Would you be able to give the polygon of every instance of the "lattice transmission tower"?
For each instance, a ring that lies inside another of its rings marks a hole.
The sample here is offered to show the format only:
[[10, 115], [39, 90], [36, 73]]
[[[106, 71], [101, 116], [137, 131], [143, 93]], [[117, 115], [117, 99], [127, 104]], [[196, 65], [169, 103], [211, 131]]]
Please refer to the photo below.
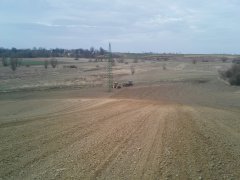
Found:
[[112, 54], [111, 49], [111, 45], [109, 42], [109, 52], [108, 65], [108, 69], [107, 67], [108, 73], [108, 91], [111, 92], [112, 91], [113, 81], [112, 64], [113, 66]]

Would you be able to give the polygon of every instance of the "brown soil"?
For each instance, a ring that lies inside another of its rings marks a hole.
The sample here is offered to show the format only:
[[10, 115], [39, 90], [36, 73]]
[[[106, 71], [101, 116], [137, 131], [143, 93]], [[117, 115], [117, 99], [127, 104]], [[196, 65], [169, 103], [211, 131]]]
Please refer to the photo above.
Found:
[[0, 146], [0, 178], [5, 179], [240, 179], [240, 173], [240, 125], [239, 120], [240, 114], [239, 110], [230, 111], [225, 109], [183, 105], [167, 101], [163, 101], [111, 98], [76, 98], [58, 99], [5, 100], [1, 102]]

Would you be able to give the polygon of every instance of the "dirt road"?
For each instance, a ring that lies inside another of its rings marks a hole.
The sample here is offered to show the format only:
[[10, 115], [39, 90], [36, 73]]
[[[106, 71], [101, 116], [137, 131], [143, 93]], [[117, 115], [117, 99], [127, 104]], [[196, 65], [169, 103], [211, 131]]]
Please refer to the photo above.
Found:
[[22, 100], [7, 100], [1, 101], [0, 140], [0, 179], [240, 179], [240, 130], [240, 110], [232, 110], [183, 105], [158, 101], [104, 98], [89, 99], [85, 98], [78, 99]]

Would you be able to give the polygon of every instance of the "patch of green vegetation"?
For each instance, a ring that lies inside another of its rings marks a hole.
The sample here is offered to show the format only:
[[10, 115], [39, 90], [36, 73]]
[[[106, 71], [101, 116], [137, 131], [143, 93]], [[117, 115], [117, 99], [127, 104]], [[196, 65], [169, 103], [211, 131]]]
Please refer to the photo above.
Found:
[[5, 92], [10, 88], [1, 84], [0, 89], [0, 94], [1, 92]]
[[24, 60], [23, 59], [22, 64], [23, 66], [27, 66], [27, 65], [31, 66], [44, 65], [44, 62], [42, 61], [34, 61], [26, 60], [28, 61]]
[[[33, 66], [40, 65], [44, 65], [44, 61], [32, 60], [26, 60], [20, 59], [16, 59], [18, 63], [17, 67], [18, 66]], [[1, 61], [2, 61], [1, 66], [7, 66], [11, 64], [11, 62], [12, 58], [2, 58]]]
[[224, 54], [183, 54], [184, 57], [190, 57], [188, 58], [195, 57], [213, 57], [218, 58], [225, 57], [230, 58], [239, 57], [239, 55]]

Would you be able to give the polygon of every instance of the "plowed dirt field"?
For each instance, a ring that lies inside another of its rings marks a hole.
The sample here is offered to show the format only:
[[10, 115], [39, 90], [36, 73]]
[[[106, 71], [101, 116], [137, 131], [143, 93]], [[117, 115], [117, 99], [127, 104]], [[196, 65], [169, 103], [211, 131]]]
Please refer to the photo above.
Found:
[[194, 106], [162, 101], [115, 98], [69, 98], [67, 99], [40, 99], [18, 100], [7, 100], [1, 101], [0, 140], [0, 179], [240, 179], [240, 113], [239, 109], [225, 109], [201, 106]]

